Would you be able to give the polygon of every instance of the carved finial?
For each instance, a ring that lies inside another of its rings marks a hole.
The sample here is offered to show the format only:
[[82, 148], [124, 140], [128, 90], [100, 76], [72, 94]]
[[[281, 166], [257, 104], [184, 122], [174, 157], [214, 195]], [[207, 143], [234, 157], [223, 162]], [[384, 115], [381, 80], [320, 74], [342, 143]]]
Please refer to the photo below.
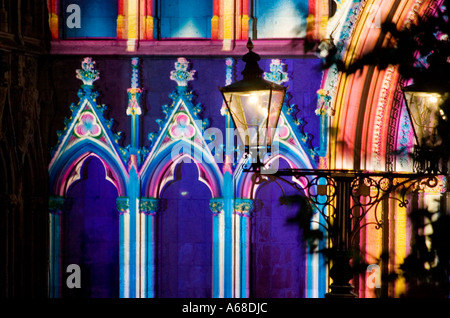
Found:
[[78, 69], [76, 70], [77, 78], [83, 81], [83, 85], [89, 86], [93, 86], [93, 82], [99, 79], [100, 78], [99, 73], [100, 75], [99, 71], [94, 69], [95, 61], [93, 61], [91, 57], [87, 57], [83, 59], [82, 64], [82, 69]]
[[185, 58], [179, 57], [175, 63], [175, 70], [171, 71], [170, 75], [170, 79], [176, 81], [178, 86], [181, 87], [186, 87], [188, 82], [194, 79], [194, 75], [196, 71], [194, 70], [189, 71], [187, 70], [189, 63]]
[[289, 80], [287, 72], [284, 71], [284, 63], [282, 63], [280, 59], [273, 59], [270, 65], [270, 72], [265, 72], [264, 75], [264, 79], [265, 79], [280, 85], [285, 82]]

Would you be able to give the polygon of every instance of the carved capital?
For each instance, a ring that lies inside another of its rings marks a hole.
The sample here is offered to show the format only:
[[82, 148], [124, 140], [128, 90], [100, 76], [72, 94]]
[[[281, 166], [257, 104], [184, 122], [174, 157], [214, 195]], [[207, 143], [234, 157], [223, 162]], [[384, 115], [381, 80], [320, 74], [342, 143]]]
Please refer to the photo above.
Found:
[[56, 196], [50, 196], [49, 199], [49, 210], [51, 214], [60, 214], [63, 209], [65, 203], [65, 199], [64, 197]]
[[159, 200], [155, 198], [151, 198], [143, 197], [140, 201], [140, 208], [139, 206], [140, 213], [147, 215], [155, 216], [159, 209]]
[[127, 197], [118, 197], [116, 200], [117, 209], [118, 209], [120, 215], [127, 213], [128, 213], [129, 209], [129, 198]]
[[210, 201], [210, 208], [213, 213], [214, 216], [216, 216], [223, 212], [224, 206], [224, 199], [222, 198], [212, 198]]
[[253, 200], [249, 199], [243, 199], [237, 198], [239, 199], [235, 199], [234, 208], [234, 212], [239, 215], [246, 217], [249, 217], [254, 208], [254, 204]]

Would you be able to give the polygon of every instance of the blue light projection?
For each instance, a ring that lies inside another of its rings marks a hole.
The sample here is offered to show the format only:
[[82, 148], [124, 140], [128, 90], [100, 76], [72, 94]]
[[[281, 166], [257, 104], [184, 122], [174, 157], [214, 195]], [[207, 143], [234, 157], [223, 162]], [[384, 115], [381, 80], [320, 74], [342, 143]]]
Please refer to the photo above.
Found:
[[[324, 294], [326, 274], [321, 259], [313, 259], [302, 246], [301, 235], [295, 225], [288, 227], [285, 223], [297, 210], [284, 206], [279, 206], [278, 201], [283, 192], [275, 185], [263, 185], [254, 195], [249, 191], [252, 184], [235, 172], [231, 165], [218, 167], [205, 161], [180, 164], [186, 157], [174, 162], [170, 154], [175, 145], [188, 144], [183, 138], [176, 140], [170, 133], [171, 124], [161, 125], [165, 114], [176, 120], [178, 114], [196, 114], [200, 111], [190, 99], [205, 105], [201, 118], [211, 120], [211, 125], [223, 131], [226, 122], [220, 111], [222, 100], [219, 94], [211, 94], [226, 80], [225, 74], [217, 75], [217, 69], [227, 66], [225, 58], [188, 60], [195, 66], [196, 73], [195, 80], [189, 82], [194, 94], [183, 95], [187, 90], [173, 91], [174, 84], [169, 75], [176, 60], [142, 58], [142, 81], [148, 89], [144, 91], [147, 110], [139, 130], [129, 123], [126, 99], [129, 79], [115, 76], [117, 69], [129, 69], [130, 60], [103, 60], [99, 69], [103, 79], [96, 83], [104, 96], [102, 100], [111, 110], [110, 117], [120, 124], [120, 130], [130, 137], [135, 129], [137, 133], [155, 134], [160, 143], [142, 142], [155, 153], [154, 157], [144, 156], [136, 169], [131, 160], [127, 171], [123, 171], [122, 148], [106, 141], [113, 139], [110, 121], [103, 120], [97, 105], [88, 95], [79, 95], [88, 101], [91, 108], [83, 109], [84, 118], [78, 117], [78, 108], [72, 105], [73, 115], [77, 120], [59, 135], [60, 146], [55, 153], [49, 176], [52, 181], [52, 224], [51, 297], [301, 297]], [[299, 105], [299, 118], [307, 118], [306, 129], [313, 131], [321, 122], [314, 112], [321, 73], [317, 71], [320, 60], [308, 59], [287, 59], [282, 61], [288, 71], [302, 76], [289, 76], [290, 105]], [[65, 288], [65, 270], [69, 264], [80, 264], [82, 277], [101, 272], [94, 280], [81, 282], [87, 288], [83, 293]], [[294, 164], [300, 168], [309, 164], [308, 157], [292, 155], [292, 144], [284, 143], [281, 149], [287, 161], [299, 160]], [[64, 65], [54, 70], [55, 84], [60, 90], [71, 68]], [[185, 128], [172, 131], [176, 137], [191, 132]], [[208, 147], [194, 147], [198, 153], [209, 155]], [[269, 70], [271, 61], [264, 59], [260, 64], [264, 70]], [[101, 125], [103, 133], [99, 136], [95, 124]], [[174, 104], [157, 107], [173, 98]], [[63, 210], [61, 206], [71, 202], [73, 207]], [[240, 62], [236, 62], [236, 72], [242, 70]], [[118, 156], [110, 155], [109, 146]], [[198, 134], [200, 144], [206, 141]], [[100, 116], [93, 120], [91, 113]], [[124, 145], [133, 141], [128, 137]], [[144, 233], [139, 241], [137, 233]], [[79, 156], [89, 156], [86, 160]]]
[[308, 0], [256, 0], [254, 12], [257, 22], [257, 38], [301, 38], [306, 36], [306, 19], [308, 15]]
[[211, 30], [212, 7], [213, 1], [209, 0], [160, 0], [160, 10], [159, 14], [161, 23], [161, 32], [160, 37], [163, 38], [210, 38]]
[[[63, 38], [115, 38], [117, 34], [118, 0], [61, 0], [61, 19], [63, 34]], [[78, 10], [74, 10], [69, 6], [74, 4], [79, 6], [79, 17], [78, 15]], [[79, 23], [75, 24], [74, 21], [78, 22], [79, 18]]]

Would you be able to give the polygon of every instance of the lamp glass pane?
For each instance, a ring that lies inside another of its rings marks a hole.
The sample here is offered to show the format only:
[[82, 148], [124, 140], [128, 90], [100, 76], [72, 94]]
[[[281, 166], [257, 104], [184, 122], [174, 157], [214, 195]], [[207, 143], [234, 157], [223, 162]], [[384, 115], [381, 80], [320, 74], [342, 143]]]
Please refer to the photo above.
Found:
[[[269, 113], [270, 90], [254, 90], [256, 91], [236, 92], [224, 92], [224, 96], [241, 140], [245, 145], [254, 146], [266, 144], [266, 134], [267, 120]], [[259, 142], [258, 139], [258, 131], [259, 133]]]
[[268, 120], [267, 133], [268, 139], [266, 144], [271, 145], [274, 139], [277, 126], [283, 103], [285, 92], [283, 91], [273, 90], [270, 105], [270, 110]]
[[411, 116], [412, 123], [419, 142], [426, 141], [430, 141], [434, 138], [436, 138], [436, 128], [438, 124], [438, 118], [440, 110], [440, 106], [443, 102], [443, 98], [440, 94], [410, 91], [405, 91], [405, 97]]

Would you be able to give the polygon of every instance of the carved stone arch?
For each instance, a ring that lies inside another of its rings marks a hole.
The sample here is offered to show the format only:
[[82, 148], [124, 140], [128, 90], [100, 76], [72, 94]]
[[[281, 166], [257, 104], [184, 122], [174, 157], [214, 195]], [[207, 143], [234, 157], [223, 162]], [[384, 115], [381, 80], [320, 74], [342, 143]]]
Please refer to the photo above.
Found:
[[50, 276], [50, 297], [61, 297], [63, 289], [61, 278], [62, 269], [61, 257], [63, 250], [63, 238], [65, 231], [61, 222], [64, 222], [64, 212], [72, 205], [72, 200], [65, 200], [72, 185], [75, 185], [77, 181], [84, 180], [82, 173], [85, 165], [90, 158], [94, 158], [98, 159], [105, 170], [105, 178], [106, 182], [110, 182], [116, 190], [119, 197], [127, 196], [127, 188], [128, 176], [127, 172], [118, 159], [112, 156], [109, 150], [103, 148], [93, 143], [87, 143], [83, 142], [66, 149], [56, 161], [51, 163], [49, 171], [50, 181], [50, 200], [49, 204], [50, 216]]
[[207, 179], [209, 179], [201, 165], [201, 164], [196, 161], [189, 155], [184, 154], [180, 155], [175, 159], [172, 162], [167, 168], [162, 177], [161, 182], [158, 186], [158, 196], [162, 193], [163, 189], [172, 182], [178, 180], [180, 176], [178, 176], [180, 164], [184, 162], [192, 162], [196, 164], [198, 175], [198, 180], [207, 186], [213, 196], [214, 190], [212, 189], [211, 182]]
[[103, 149], [91, 144], [87, 145], [86, 144], [69, 149], [60, 159], [61, 163], [55, 163], [50, 171], [50, 188], [54, 195], [64, 196], [72, 183], [80, 179], [81, 168], [85, 160], [92, 156], [96, 156], [104, 164], [106, 175], [106, 179], [112, 183], [116, 187], [119, 196], [126, 196], [127, 173], [124, 166], [123, 167]]
[[[381, 70], [374, 66], [368, 65], [358, 73], [344, 76], [333, 67], [324, 74], [322, 89], [331, 97], [331, 106], [330, 128], [334, 133], [327, 136], [329, 148], [327, 156], [328, 168], [347, 169], [379, 170], [392, 169], [392, 146], [396, 141], [391, 136], [397, 135], [398, 116], [398, 109], [394, 107], [397, 102], [398, 74], [398, 69], [394, 65]], [[381, 0], [377, 3], [359, 2], [349, 2], [338, 9], [334, 22], [336, 22], [335, 44], [339, 42], [340, 53], [345, 63], [361, 55], [385, 44], [390, 38], [381, 32], [380, 22], [392, 20], [399, 30], [416, 18], [416, 14], [423, 15], [426, 10], [431, 10], [436, 2], [428, 0], [420, 2], [410, 1], [393, 2], [385, 0]]]
[[[196, 164], [199, 174], [199, 181], [200, 181], [207, 185], [211, 192], [212, 197], [221, 197], [222, 193], [222, 174], [218, 167], [213, 163], [202, 162], [201, 160], [202, 149], [198, 144], [190, 142], [186, 140], [181, 140], [162, 149], [150, 164], [146, 174], [142, 177], [143, 187], [143, 193], [149, 197], [159, 197], [162, 190], [169, 181], [173, 180], [175, 168], [177, 164], [184, 160], [190, 160]], [[193, 151], [189, 154], [185, 153], [177, 154], [175, 158], [172, 158], [172, 150], [175, 145], [180, 146], [184, 149], [189, 149]]]
[[[293, 148], [283, 142], [279, 142], [279, 153], [271, 157], [266, 163], [270, 163], [281, 158], [285, 160], [289, 164], [289, 168], [304, 168], [306, 169], [313, 168], [311, 161], [303, 150], [304, 149], [299, 149]], [[255, 184], [252, 178], [253, 174], [249, 173], [245, 173], [241, 172], [236, 179], [236, 192], [238, 197], [243, 198], [248, 198], [253, 199], [259, 185]]]
[[[277, 179], [278, 186], [269, 181], [256, 184], [252, 178], [253, 173], [241, 173], [236, 176], [236, 196], [251, 201], [254, 207], [251, 214], [241, 219], [240, 227], [245, 229], [246, 237], [239, 244], [239, 248], [246, 257], [242, 258], [240, 265], [247, 270], [243, 273], [251, 273], [248, 277], [244, 275], [240, 279], [245, 290], [242, 294], [248, 297], [268, 297], [266, 293], [277, 292], [270, 288], [258, 287], [260, 283], [269, 282], [270, 287], [277, 278], [270, 274], [266, 277], [261, 276], [261, 266], [258, 274], [257, 268], [261, 263], [261, 252], [266, 247], [260, 247], [258, 253], [256, 245], [259, 240], [255, 235], [262, 229], [274, 227], [278, 229], [278, 233], [286, 233], [278, 227], [285, 221], [283, 217], [284, 213], [294, 213], [297, 207], [279, 206], [278, 193], [287, 195], [298, 194], [303, 185], [295, 188]], [[303, 263], [300, 267], [286, 265], [286, 271], [279, 271], [280, 277], [287, 277], [289, 272], [299, 274], [295, 278], [278, 281], [274, 284], [283, 284], [287, 282], [298, 282], [299, 297], [305, 297], [312, 287], [311, 280], [325, 275], [326, 269], [322, 256], [316, 258], [309, 254], [302, 252], [294, 257]], [[280, 141], [279, 153], [270, 158], [266, 163], [275, 160], [283, 160], [286, 164], [283, 168], [314, 169], [314, 164], [312, 160], [303, 149]], [[290, 248], [285, 248], [284, 253], [290, 253], [287, 251], [300, 251], [297, 246]], [[283, 177], [288, 183], [305, 181], [303, 180], [296, 180]], [[318, 212], [314, 217], [314, 222], [320, 218]], [[294, 242], [291, 238], [284, 242]], [[296, 284], [291, 284], [289, 288], [296, 286]], [[288, 264], [283, 261], [274, 262]], [[262, 227], [257, 228], [260, 223]], [[264, 263], [263, 268], [268, 265]]]

